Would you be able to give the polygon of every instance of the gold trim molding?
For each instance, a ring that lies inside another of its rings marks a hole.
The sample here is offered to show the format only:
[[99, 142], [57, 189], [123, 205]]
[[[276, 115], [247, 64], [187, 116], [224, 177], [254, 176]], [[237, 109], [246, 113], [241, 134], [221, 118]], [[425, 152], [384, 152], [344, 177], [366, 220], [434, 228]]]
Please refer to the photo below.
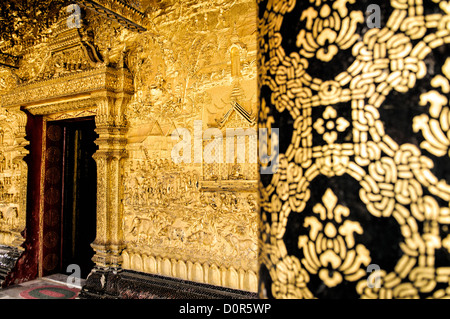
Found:
[[256, 292], [258, 279], [256, 273], [251, 270], [237, 269], [233, 267], [229, 267], [219, 266], [214, 263], [204, 263], [180, 260], [149, 255], [144, 255], [140, 252], [134, 253], [131, 250], [125, 249], [122, 255], [123, 259], [123, 268], [170, 277], [174, 277], [186, 280], [231, 288], [236, 289]]

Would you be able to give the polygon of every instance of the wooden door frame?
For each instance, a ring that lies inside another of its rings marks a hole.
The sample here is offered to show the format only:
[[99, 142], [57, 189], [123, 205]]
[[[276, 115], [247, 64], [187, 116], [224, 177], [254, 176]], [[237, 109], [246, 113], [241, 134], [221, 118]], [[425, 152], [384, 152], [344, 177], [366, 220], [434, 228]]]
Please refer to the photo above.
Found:
[[59, 225], [61, 225], [59, 240], [58, 239], [59, 251], [58, 255], [59, 259], [57, 268], [61, 268], [62, 273], [65, 270], [60, 267], [63, 265], [63, 241], [64, 239], [63, 220], [65, 184], [65, 166], [66, 132], [66, 126], [64, 121], [88, 120], [90, 117], [93, 121], [93, 113], [83, 113], [83, 116], [72, 117], [66, 116], [63, 118], [59, 117], [49, 116], [43, 118], [42, 126], [41, 147], [42, 147], [40, 160], [41, 164], [40, 175], [39, 198], [39, 208], [38, 255], [38, 273], [40, 278], [44, 276], [44, 247], [45, 243], [44, 238], [46, 232], [45, 227], [45, 208], [46, 188], [45, 183], [47, 178], [46, 174], [47, 162], [46, 158], [47, 154], [48, 144], [47, 142], [48, 138], [47, 129], [51, 123], [55, 123], [55, 125], [61, 125], [64, 131], [62, 136], [63, 142], [62, 140], [61, 171], [61, 183], [60, 187], [61, 195], [60, 193], [61, 200], [58, 211], [60, 215]]

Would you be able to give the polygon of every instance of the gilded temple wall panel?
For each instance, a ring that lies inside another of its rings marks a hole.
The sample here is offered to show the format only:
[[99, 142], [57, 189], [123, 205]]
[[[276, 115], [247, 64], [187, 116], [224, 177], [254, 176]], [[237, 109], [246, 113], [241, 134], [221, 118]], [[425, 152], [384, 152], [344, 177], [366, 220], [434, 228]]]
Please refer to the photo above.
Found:
[[[227, 164], [224, 156], [222, 162], [213, 164], [214, 175], [221, 174], [219, 179], [210, 179], [207, 159], [196, 161], [194, 142], [194, 123], [200, 123], [200, 134], [211, 128], [217, 128], [225, 135], [227, 128], [256, 129], [257, 100], [256, 95], [256, 5], [251, 1], [237, 1], [214, 6], [215, 1], [204, 1], [193, 7], [179, 2], [153, 13], [154, 26], [144, 33], [130, 40], [129, 66], [134, 78], [135, 93], [127, 110], [129, 124], [127, 152], [128, 156], [124, 168], [124, 236], [126, 248], [123, 253], [123, 268], [152, 273], [245, 290], [257, 291], [257, 163]], [[178, 141], [171, 137], [174, 130], [187, 128], [192, 136], [191, 163], [174, 163], [171, 151]], [[256, 138], [255, 134], [245, 139], [247, 150]], [[207, 140], [200, 143], [204, 156]], [[226, 149], [226, 137], [221, 144]]]

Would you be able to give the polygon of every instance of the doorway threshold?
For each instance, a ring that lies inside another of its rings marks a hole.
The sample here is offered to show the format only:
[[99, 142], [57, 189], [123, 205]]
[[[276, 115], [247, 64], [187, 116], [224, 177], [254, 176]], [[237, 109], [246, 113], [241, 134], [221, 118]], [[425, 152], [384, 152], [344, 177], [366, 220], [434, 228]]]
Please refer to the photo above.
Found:
[[68, 283], [66, 279], [70, 280], [69, 276], [62, 274], [55, 274], [45, 277], [39, 278], [19, 284], [16, 284], [0, 290], [0, 300], [7, 299], [79, 299], [78, 295], [81, 289], [81, 285], [85, 283], [83, 279], [80, 285], [76, 285]]
[[76, 278], [75, 279], [79, 279], [77, 283], [73, 278], [69, 278], [69, 276], [64, 274], [54, 274], [52, 275], [41, 278], [43, 280], [55, 283], [62, 284], [66, 285], [71, 288], [76, 288], [81, 289], [83, 285], [84, 285], [86, 280], [80, 278]]

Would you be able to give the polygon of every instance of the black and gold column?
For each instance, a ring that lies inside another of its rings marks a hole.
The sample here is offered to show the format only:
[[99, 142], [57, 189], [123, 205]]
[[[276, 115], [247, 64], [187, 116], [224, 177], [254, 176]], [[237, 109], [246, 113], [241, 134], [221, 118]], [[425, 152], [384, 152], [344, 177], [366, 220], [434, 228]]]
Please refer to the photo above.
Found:
[[261, 175], [260, 250], [259, 292], [261, 297], [279, 298], [450, 298], [450, 156], [450, 3], [446, 1], [408, 1], [404, 0], [382, 1], [269, 0], [259, 2], [259, 58], [260, 128], [279, 128], [279, 165], [273, 175]]

